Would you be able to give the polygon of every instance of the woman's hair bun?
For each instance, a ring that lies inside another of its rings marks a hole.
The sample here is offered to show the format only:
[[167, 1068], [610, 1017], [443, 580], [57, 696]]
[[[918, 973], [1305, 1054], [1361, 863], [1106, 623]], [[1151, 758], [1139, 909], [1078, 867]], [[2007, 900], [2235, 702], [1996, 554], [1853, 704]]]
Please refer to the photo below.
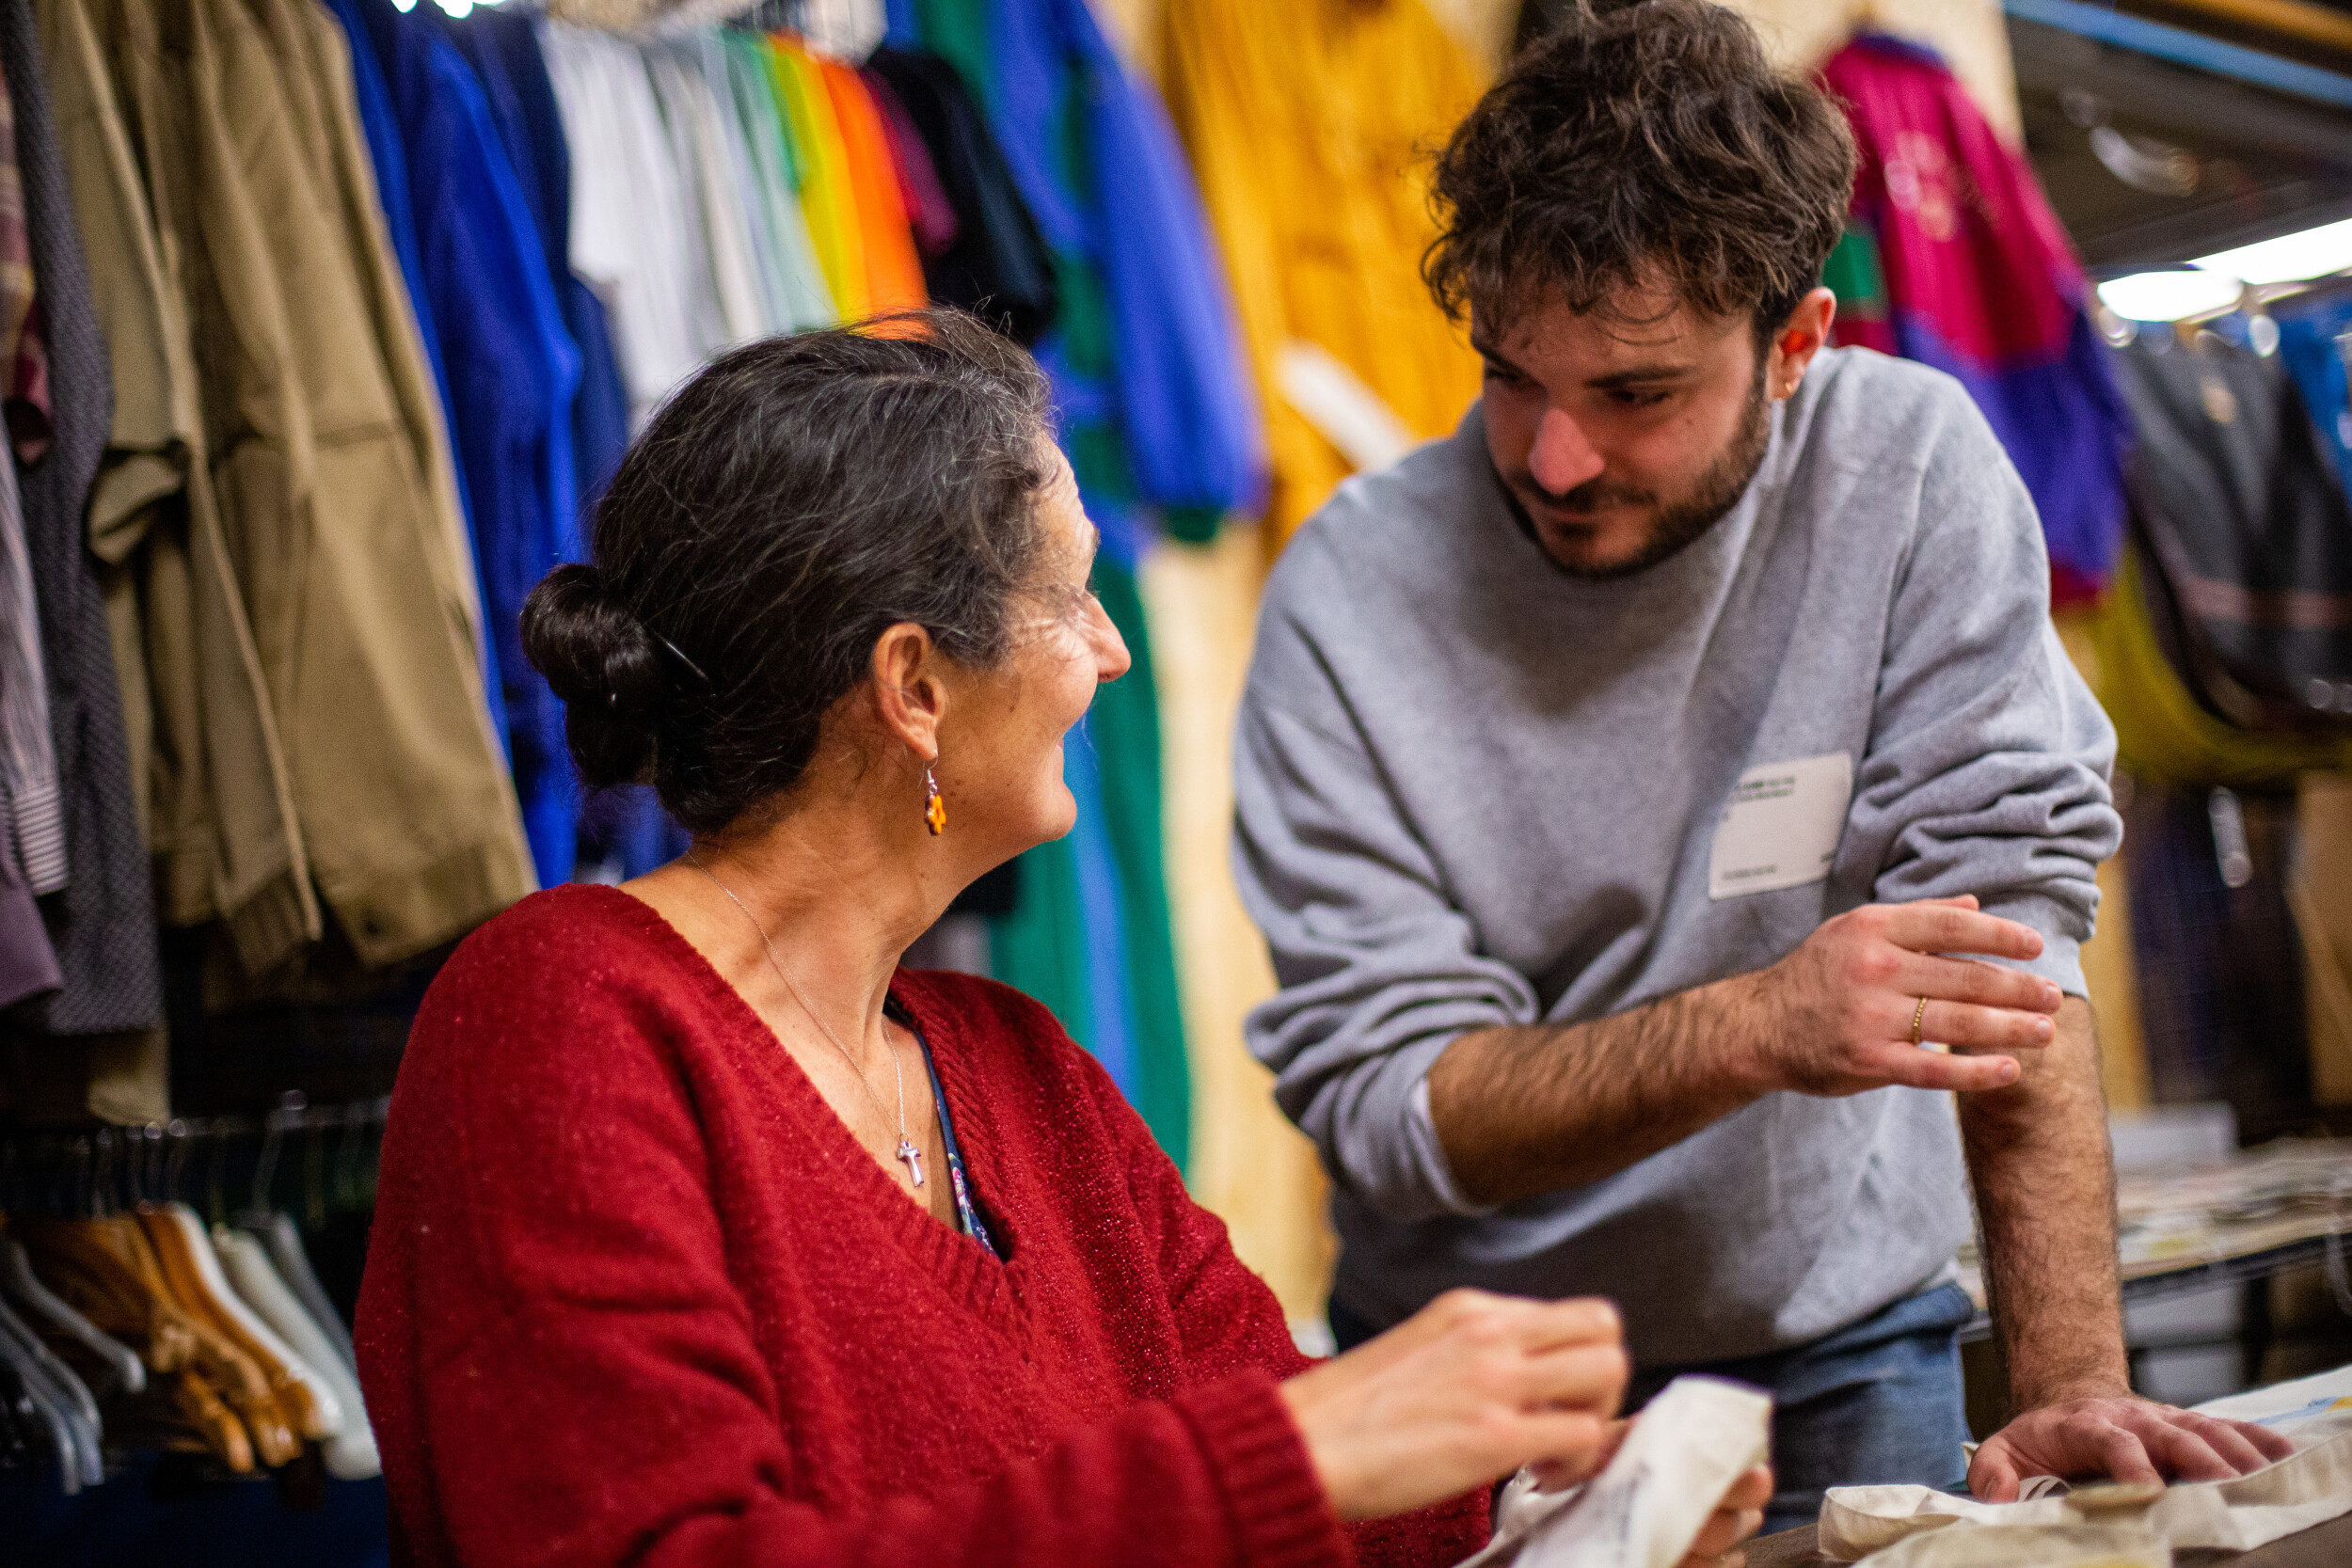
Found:
[[675, 695], [670, 672], [652, 633], [630, 609], [616, 598], [596, 565], [571, 563], [558, 566], [532, 590], [523, 606], [520, 629], [524, 655], [567, 706], [567, 735], [584, 783], [593, 788], [642, 780], [652, 766], [658, 722]]

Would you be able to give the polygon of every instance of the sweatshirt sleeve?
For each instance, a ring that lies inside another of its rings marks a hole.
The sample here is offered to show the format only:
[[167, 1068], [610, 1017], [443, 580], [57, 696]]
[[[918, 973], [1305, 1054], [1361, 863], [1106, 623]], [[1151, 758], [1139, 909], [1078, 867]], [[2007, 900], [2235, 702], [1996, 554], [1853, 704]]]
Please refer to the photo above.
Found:
[[1454, 1181], [1426, 1107], [1425, 1075], [1456, 1037], [1478, 1029], [1538, 1022], [1538, 997], [1523, 974], [1481, 952], [1470, 920], [1450, 899], [1430, 853], [1381, 773], [1307, 626], [1290, 607], [1335, 589], [1322, 580], [1325, 534], [1311, 527], [1289, 547], [1271, 579], [1237, 727], [1234, 874], [1243, 901], [1267, 940], [1280, 991], [1248, 1017], [1248, 1045], [1277, 1075], [1276, 1097], [1288, 1116], [1314, 1140], [1330, 1177], [1385, 1216], [1404, 1224], [1445, 1213], [1479, 1213]]
[[800, 1468], [781, 1429], [823, 1393], [777, 1387], [750, 1308], [738, 1289], [708, 1178], [704, 1129], [653, 1006], [591, 1006], [493, 974], [444, 974], [412, 1040], [395, 1101], [359, 1338], [368, 1395], [387, 1438], [387, 1476], [403, 1526], [439, 1531], [419, 1557], [478, 1566], [762, 1564], [776, 1568], [891, 1563], [1342, 1568], [1348, 1547], [1276, 1387], [1276, 1372], [1238, 1356], [1163, 1400], [1138, 1402], [981, 1481], [855, 1510], [828, 1505], [823, 1479]]
[[1917, 537], [1894, 583], [1870, 741], [1859, 769], [1840, 861], [1879, 866], [1874, 896], [1888, 903], [1975, 894], [1986, 911], [2034, 927], [2045, 940], [2042, 955], [2023, 966], [2079, 996], [2084, 989], [2078, 946], [2094, 930], [2097, 865], [2120, 847], [2122, 828], [2108, 784], [2116, 746], [2113, 728], [2061, 646], [2048, 613], [2048, 559], [2031, 498], [1979, 413], [1956, 385], [1935, 417], [1943, 430], [1922, 477]]

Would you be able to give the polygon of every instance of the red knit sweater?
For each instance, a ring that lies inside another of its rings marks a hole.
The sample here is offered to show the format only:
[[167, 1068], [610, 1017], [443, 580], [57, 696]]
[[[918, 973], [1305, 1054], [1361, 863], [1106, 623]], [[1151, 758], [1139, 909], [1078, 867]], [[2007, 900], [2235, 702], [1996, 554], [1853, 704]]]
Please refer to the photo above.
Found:
[[1210, 1565], [1451, 1564], [1485, 1540], [1485, 1496], [1351, 1530], [1334, 1518], [1275, 1386], [1302, 1367], [1272, 1293], [1239, 1260], [1104, 1072], [1035, 1002], [974, 977], [902, 971], [894, 991], [931, 1045], [977, 1204], [1005, 1263], [917, 1207], [858, 1146], [765, 1025], [668, 923], [626, 893], [576, 885], [530, 897], [462, 944], [426, 995], [394, 1093], [358, 1330], [362, 1383], [384, 1458], [400, 1559], [424, 1564], [893, 1564]]

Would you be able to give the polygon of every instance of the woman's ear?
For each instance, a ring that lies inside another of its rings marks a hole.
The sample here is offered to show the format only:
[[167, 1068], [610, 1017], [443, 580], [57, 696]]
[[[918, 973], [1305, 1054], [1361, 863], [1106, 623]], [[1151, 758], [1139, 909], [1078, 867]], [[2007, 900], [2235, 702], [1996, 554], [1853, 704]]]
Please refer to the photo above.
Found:
[[939, 756], [939, 732], [949, 700], [943, 670], [944, 658], [926, 627], [905, 621], [889, 626], [875, 643], [870, 667], [878, 716], [886, 734], [906, 745], [921, 762], [930, 763]]

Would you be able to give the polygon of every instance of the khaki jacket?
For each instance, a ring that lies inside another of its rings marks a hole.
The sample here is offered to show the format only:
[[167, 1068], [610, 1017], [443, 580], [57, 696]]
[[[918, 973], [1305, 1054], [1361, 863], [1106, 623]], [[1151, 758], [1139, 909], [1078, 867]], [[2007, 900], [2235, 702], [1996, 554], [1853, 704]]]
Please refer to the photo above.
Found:
[[132, 725], [147, 747], [145, 803], [167, 922], [225, 921], [244, 974], [260, 979], [323, 935], [320, 900], [362, 962], [386, 965], [452, 940], [532, 889], [520, 816], [483, 695], [473, 574], [437, 396], [376, 204], [340, 27], [302, 0], [40, 0], [44, 46], [74, 113], [61, 117], [120, 391], [110, 460], [92, 497], [92, 546], [119, 567], [112, 597]]

